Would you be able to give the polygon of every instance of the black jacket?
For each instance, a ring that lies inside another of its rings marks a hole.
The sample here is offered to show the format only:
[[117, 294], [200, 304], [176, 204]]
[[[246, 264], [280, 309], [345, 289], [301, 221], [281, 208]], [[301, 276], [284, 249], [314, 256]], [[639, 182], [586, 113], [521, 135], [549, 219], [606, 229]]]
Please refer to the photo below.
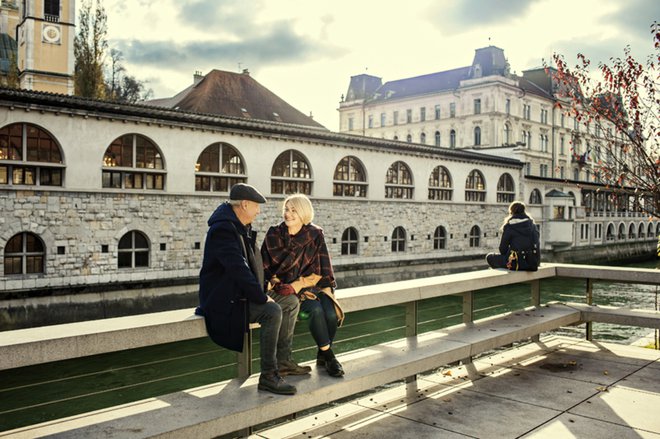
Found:
[[213, 341], [219, 345], [235, 351], [242, 351], [244, 334], [248, 329], [248, 310], [249, 302], [264, 303], [268, 300], [263, 290], [263, 269], [260, 256], [254, 253], [256, 234], [239, 221], [229, 203], [223, 203], [215, 211], [208, 220], [209, 229], [206, 238], [203, 261], [200, 273], [199, 306], [196, 313], [204, 316], [208, 334]]
[[[536, 251], [535, 256], [528, 263], [532, 265], [530, 268], [536, 269], [540, 260], [540, 251], [539, 234], [537, 229], [532, 220], [527, 215], [515, 215], [504, 226], [499, 248], [500, 254], [507, 255], [509, 250], [513, 250], [522, 255], [533, 250]], [[527, 269], [528, 267], [521, 266], [520, 269]]]

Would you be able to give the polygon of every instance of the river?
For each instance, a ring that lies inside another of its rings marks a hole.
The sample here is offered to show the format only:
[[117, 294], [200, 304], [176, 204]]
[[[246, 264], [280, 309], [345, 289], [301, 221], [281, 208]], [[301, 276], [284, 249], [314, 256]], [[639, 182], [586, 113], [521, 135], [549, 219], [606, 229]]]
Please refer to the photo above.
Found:
[[[194, 340], [53, 363], [0, 372], [0, 431], [160, 395], [227, 379], [236, 375], [235, 354], [212, 344], [207, 338]], [[348, 314], [344, 326], [339, 329], [333, 349], [338, 352], [344, 352], [403, 337], [405, 329], [403, 306], [391, 306]], [[658, 292], [656, 286], [596, 282], [594, 286], [594, 304], [644, 309], [656, 309]], [[522, 308], [530, 304], [530, 285], [516, 285], [487, 290], [487, 294], [475, 294], [475, 319]], [[462, 299], [456, 295], [423, 301], [419, 307], [419, 331], [424, 332], [460, 323], [462, 316]], [[541, 301], [563, 301], [584, 302], [586, 285], [584, 280], [564, 279], [553, 279], [541, 281]], [[594, 324], [594, 339], [631, 343], [651, 333], [648, 329]], [[308, 361], [315, 357], [316, 350], [304, 322], [299, 322], [294, 339], [294, 354], [297, 361]], [[584, 328], [576, 327], [558, 330], [563, 335], [584, 337]], [[627, 265], [637, 267], [656, 268], [657, 260]], [[254, 368], [258, 370], [258, 359], [254, 360]]]

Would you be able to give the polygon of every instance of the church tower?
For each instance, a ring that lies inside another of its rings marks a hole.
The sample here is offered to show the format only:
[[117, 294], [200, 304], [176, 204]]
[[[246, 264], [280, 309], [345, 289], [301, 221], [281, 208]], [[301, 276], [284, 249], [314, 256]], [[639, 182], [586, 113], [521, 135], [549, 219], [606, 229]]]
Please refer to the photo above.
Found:
[[31, 90], [73, 95], [74, 87], [73, 78], [75, 61], [73, 52], [75, 32], [75, 0], [21, 0], [19, 7], [19, 22], [17, 28], [17, 58], [19, 74], [20, 88]]

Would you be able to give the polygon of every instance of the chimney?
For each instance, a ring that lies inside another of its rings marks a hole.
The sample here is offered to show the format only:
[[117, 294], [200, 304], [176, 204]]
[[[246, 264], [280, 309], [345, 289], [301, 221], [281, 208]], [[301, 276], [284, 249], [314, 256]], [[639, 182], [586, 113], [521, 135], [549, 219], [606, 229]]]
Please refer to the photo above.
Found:
[[249, 76], [250, 74], [248, 69], [246, 68], [242, 70], [242, 74]]
[[193, 85], [197, 85], [204, 77], [201, 72], [202, 71], [195, 71], [194, 75], [193, 76]]

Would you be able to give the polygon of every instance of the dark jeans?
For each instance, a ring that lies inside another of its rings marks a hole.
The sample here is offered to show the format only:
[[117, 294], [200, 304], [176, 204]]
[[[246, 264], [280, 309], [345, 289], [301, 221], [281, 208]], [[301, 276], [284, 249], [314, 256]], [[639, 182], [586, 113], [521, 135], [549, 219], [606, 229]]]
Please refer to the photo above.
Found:
[[308, 314], [309, 328], [310, 332], [316, 343], [319, 348], [324, 346], [331, 345], [336, 333], [338, 325], [337, 315], [332, 301], [324, 294], [320, 292], [316, 295], [320, 300], [303, 300], [300, 306], [300, 312]]
[[292, 346], [295, 327], [300, 305], [300, 302], [296, 294], [285, 296], [272, 292], [267, 293], [278, 303], [282, 311], [282, 319], [277, 346], [276, 358], [278, 362], [286, 361], [288, 360], [293, 361], [292, 354]]
[[491, 268], [507, 268], [508, 255], [502, 255], [498, 253], [489, 253], [486, 257], [486, 261]]

